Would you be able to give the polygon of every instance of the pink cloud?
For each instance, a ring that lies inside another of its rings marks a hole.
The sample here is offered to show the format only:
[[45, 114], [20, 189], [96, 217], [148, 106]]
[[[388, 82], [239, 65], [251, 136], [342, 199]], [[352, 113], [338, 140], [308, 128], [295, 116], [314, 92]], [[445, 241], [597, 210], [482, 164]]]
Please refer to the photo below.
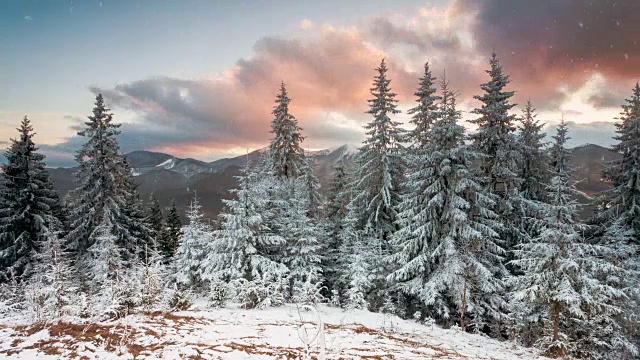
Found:
[[[181, 155], [205, 153], [214, 157], [230, 148], [261, 147], [268, 142], [273, 101], [279, 84], [284, 81], [293, 100], [291, 110], [298, 118], [311, 147], [329, 146], [361, 139], [363, 132], [360, 127], [366, 120], [367, 101], [375, 68], [384, 56], [388, 60], [393, 89], [406, 107], [413, 102], [413, 95], [423, 63], [429, 60], [437, 78], [446, 70], [451, 87], [461, 93], [460, 103], [468, 109], [478, 104], [471, 98], [480, 92], [479, 84], [488, 80], [485, 71], [491, 50], [497, 51], [506, 72], [512, 79], [509, 89], [517, 92], [516, 101], [533, 100], [536, 107], [543, 110], [557, 110], [570, 92], [581, 87], [595, 71], [602, 73], [614, 90], [593, 95], [591, 101], [598, 106], [612, 106], [621, 92], [616, 89], [629, 89], [629, 78], [640, 76], [640, 56], [628, 20], [622, 19], [624, 26], [615, 29], [613, 48], [600, 32], [609, 29], [610, 24], [598, 22], [592, 13], [583, 15], [591, 29], [584, 32], [577, 30], [580, 7], [549, 4], [551, 10], [521, 3], [512, 10], [500, 0], [485, 0], [478, 2], [456, 0], [446, 7], [423, 9], [408, 17], [396, 14], [371, 18], [357, 27], [339, 27], [329, 24], [317, 24], [304, 20], [298, 26], [304, 30], [299, 36], [265, 37], [256, 41], [252, 58], [241, 59], [224, 73], [197, 80], [158, 77], [122, 84], [112, 89], [91, 89], [104, 94], [114, 107], [130, 108], [140, 114], [140, 121], [123, 125], [125, 145], [177, 152]], [[598, 44], [598, 49], [589, 50], [589, 43]], [[622, 7], [633, 4], [626, 0], [620, 2]]]

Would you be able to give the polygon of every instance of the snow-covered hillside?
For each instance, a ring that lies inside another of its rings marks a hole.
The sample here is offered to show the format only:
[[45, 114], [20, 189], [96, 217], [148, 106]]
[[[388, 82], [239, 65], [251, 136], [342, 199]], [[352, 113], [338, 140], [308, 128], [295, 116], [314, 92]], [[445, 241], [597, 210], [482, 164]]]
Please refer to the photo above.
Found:
[[[5, 323], [0, 326], [0, 357], [10, 359], [58, 359], [62, 358], [107, 359], [304, 359], [308, 352], [316, 359], [320, 354], [319, 337], [314, 340], [302, 340], [312, 338], [317, 332], [318, 317], [312, 312], [306, 312], [292, 304], [284, 307], [262, 310], [242, 310], [232, 306], [221, 309], [204, 309], [172, 313], [158, 312], [134, 315], [115, 321], [100, 323], [84, 323], [71, 319], [47, 324], [23, 325]], [[414, 322], [361, 310], [346, 311], [321, 305], [319, 309], [319, 317], [324, 323], [326, 359], [541, 359], [534, 350], [522, 348], [510, 342], [500, 342], [486, 337]]]

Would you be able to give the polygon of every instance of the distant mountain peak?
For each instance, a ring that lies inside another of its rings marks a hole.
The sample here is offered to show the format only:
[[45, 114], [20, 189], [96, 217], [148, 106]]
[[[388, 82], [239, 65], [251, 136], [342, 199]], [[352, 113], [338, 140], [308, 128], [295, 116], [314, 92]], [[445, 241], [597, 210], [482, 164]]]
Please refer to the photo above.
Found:
[[198, 160], [189, 158], [183, 159], [164, 153], [141, 150], [137, 151], [133, 151], [125, 155], [131, 166], [134, 170], [134, 175], [138, 175], [146, 173], [150, 171], [156, 171], [162, 169], [172, 171], [187, 177], [190, 177], [202, 172], [213, 172], [208, 163]]
[[[248, 159], [254, 165], [263, 154], [266, 147], [240, 156], [218, 160], [208, 163], [193, 159], [182, 159], [168, 154], [141, 150], [131, 152], [125, 155], [133, 168], [143, 198], [147, 198], [150, 193], [154, 192], [164, 206], [168, 206], [172, 200], [176, 200], [181, 211], [189, 206], [194, 190], [201, 197], [205, 213], [213, 219], [223, 206], [222, 200], [230, 196], [228, 191], [238, 186], [236, 177]], [[584, 193], [580, 201], [588, 202], [587, 198], [597, 192], [610, 188], [611, 184], [601, 178], [601, 173], [606, 163], [619, 158], [619, 154], [596, 144], [586, 144], [572, 149], [571, 163], [574, 169], [574, 179], [579, 180], [578, 189]], [[350, 144], [319, 151], [309, 151], [315, 173], [322, 185], [321, 189], [326, 189], [333, 176], [333, 171], [336, 163], [343, 157], [349, 163], [353, 162], [358, 151], [357, 146]], [[58, 168], [48, 170], [62, 196], [77, 186], [74, 173], [78, 168]]]
[[332, 152], [340, 152], [344, 155], [354, 155], [358, 153], [360, 148], [356, 145], [352, 144], [346, 144], [328, 149]]

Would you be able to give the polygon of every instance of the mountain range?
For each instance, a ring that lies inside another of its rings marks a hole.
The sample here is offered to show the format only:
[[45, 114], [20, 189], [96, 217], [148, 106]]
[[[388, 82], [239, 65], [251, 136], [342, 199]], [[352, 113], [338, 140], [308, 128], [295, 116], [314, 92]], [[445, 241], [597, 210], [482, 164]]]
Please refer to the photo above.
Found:
[[[167, 207], [173, 198], [182, 215], [196, 193], [207, 217], [215, 218], [223, 206], [222, 199], [231, 198], [230, 190], [237, 186], [236, 176], [240, 174], [240, 169], [246, 162], [255, 163], [266, 150], [263, 148], [241, 156], [216, 160], [212, 162], [206, 162], [190, 158], [182, 159], [169, 154], [147, 151], [134, 151], [125, 155], [134, 170], [141, 195], [146, 200], [153, 192], [163, 207]], [[585, 195], [580, 201], [586, 204], [592, 194], [609, 188], [610, 184], [602, 180], [601, 175], [605, 163], [616, 159], [619, 155], [599, 145], [589, 144], [571, 149], [574, 178], [577, 182], [577, 188]], [[334, 165], [342, 156], [349, 162], [354, 161], [357, 150], [349, 145], [344, 145], [336, 148], [309, 152], [315, 172], [322, 186], [321, 190], [326, 190], [328, 184], [331, 179]], [[76, 186], [74, 175], [76, 168], [51, 168], [50, 173], [55, 184], [63, 197]]]
[[[124, 155], [134, 171], [142, 198], [146, 200], [153, 192], [163, 208], [168, 207], [173, 199], [184, 217], [184, 211], [189, 205], [194, 195], [197, 194], [206, 217], [215, 218], [223, 206], [222, 199], [230, 198], [230, 190], [237, 186], [236, 176], [240, 175], [240, 170], [246, 163], [255, 164], [264, 152], [263, 148], [238, 157], [221, 159], [211, 162], [206, 162], [190, 158], [182, 159], [169, 154], [147, 151], [134, 151]], [[331, 178], [334, 165], [343, 155], [347, 161], [354, 161], [356, 150], [346, 144], [337, 148], [308, 152], [318, 179], [325, 189]], [[49, 168], [50, 173], [56, 187], [60, 192], [62, 198], [76, 187], [74, 174], [78, 168]]]

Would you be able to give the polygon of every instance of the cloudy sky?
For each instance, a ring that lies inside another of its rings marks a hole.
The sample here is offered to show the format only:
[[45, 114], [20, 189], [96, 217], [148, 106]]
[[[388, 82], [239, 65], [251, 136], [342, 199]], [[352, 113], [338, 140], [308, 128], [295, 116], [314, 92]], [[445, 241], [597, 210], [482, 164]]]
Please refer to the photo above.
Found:
[[48, 155], [50, 166], [71, 165], [72, 154], [82, 142], [75, 134], [91, 111], [96, 93], [103, 93], [122, 128], [121, 143], [124, 150], [146, 149], [207, 160], [236, 155], [264, 146], [268, 141], [272, 105], [280, 82], [284, 80], [293, 99], [291, 107], [304, 130], [306, 148], [317, 149], [362, 141], [370, 86], [375, 68], [384, 57], [390, 65], [391, 85], [405, 111], [411, 106], [418, 77], [425, 61], [430, 62], [437, 78], [444, 75], [458, 92], [462, 109], [468, 111], [479, 104], [472, 98], [480, 92], [479, 85], [488, 79], [485, 71], [491, 51], [495, 51], [512, 80], [508, 90], [516, 91], [515, 101], [521, 104], [529, 98], [551, 129], [563, 116], [571, 125], [574, 146], [585, 142], [609, 145], [620, 106], [640, 77], [640, 3], [636, 0], [512, 0], [306, 1], [227, 1], [57, 0], [43, 1], [15, 0], [0, 3], [0, 147], [4, 147], [24, 114], [31, 118], [38, 133], [36, 140]]

